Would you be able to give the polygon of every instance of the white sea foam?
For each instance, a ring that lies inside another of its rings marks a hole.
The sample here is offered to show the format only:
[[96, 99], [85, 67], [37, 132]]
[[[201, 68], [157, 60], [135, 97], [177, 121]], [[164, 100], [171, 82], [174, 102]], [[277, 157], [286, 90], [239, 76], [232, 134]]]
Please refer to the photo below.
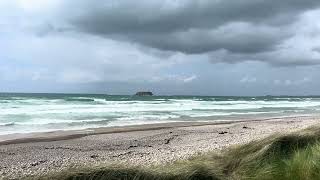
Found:
[[93, 119], [81, 120], [63, 119], [57, 119], [39, 118], [35, 118], [26, 122], [17, 122], [13, 124], [16, 125], [42, 125], [53, 124], [57, 124], [78, 123], [95, 122], [102, 122], [107, 120], [105, 119]]
[[316, 113], [320, 111], [320, 98], [298, 98], [282, 97], [270, 99], [271, 98], [217, 98], [219, 97], [205, 98], [198, 97], [192, 98], [167, 98], [163, 97], [148, 99], [129, 97], [113, 97], [109, 99], [106, 97], [78, 97], [70, 96], [72, 97], [54, 98], [35, 98], [19, 97], [5, 98], [6, 103], [0, 103], [0, 134], [11, 132], [30, 131], [30, 132], [51, 130], [56, 129], [84, 128], [106, 126], [114, 126], [157, 123], [190, 120], [196, 120], [203, 117], [207, 117], [213, 119], [220, 117], [225, 117], [243, 115], [273, 114], [278, 115], [297, 113], [312, 112]]

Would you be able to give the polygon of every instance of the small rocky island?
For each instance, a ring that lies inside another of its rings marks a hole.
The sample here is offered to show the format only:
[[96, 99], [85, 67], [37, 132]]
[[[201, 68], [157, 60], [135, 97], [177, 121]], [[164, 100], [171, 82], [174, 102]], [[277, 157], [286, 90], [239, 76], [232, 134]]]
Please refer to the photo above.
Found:
[[134, 95], [139, 96], [153, 96], [153, 93], [149, 91], [140, 91], [142, 92], [138, 92]]

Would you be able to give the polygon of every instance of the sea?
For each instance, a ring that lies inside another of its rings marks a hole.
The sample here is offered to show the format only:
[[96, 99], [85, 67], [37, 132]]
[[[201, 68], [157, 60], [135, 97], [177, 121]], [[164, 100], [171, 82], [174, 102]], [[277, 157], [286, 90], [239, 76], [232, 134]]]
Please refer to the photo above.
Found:
[[46, 132], [61, 130], [78, 130], [90, 128], [122, 126], [174, 122], [197, 122], [203, 121], [208, 122], [277, 117], [309, 115], [318, 115], [320, 112], [320, 96], [270, 96], [248, 97], [226, 96], [147, 96], [143, 97], [126, 95], [76, 94], [34, 94], [12, 93], [0, 93], [0, 135], [5, 135], [19, 133]]

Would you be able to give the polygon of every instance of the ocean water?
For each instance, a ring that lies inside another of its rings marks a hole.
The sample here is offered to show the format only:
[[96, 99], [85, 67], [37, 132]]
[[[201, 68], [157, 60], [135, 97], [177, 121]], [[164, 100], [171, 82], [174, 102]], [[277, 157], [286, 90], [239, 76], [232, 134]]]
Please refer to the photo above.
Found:
[[71, 130], [91, 128], [158, 123], [167, 122], [192, 121], [206, 121], [231, 120], [245, 118], [251, 118], [272, 117], [298, 115], [315, 115], [320, 113], [320, 97], [273, 97], [269, 96], [259, 97], [233, 97], [187, 96], [155, 96], [149, 97], [127, 96], [94, 95], [84, 94], [10, 94], [0, 94], [0, 135], [18, 133], [43, 132], [59, 130]]

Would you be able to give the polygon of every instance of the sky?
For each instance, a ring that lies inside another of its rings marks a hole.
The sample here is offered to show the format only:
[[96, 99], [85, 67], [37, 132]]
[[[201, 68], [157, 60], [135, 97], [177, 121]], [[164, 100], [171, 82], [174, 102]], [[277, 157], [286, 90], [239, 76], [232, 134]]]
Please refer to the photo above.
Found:
[[267, 95], [320, 95], [320, 14], [320, 0], [314, 0], [165, 0], [141, 0], [137, 1], [127, 0], [0, 0], [0, 92], [35, 92], [132, 94], [137, 91], [148, 90], [160, 95], [242, 95], [246, 96]]

